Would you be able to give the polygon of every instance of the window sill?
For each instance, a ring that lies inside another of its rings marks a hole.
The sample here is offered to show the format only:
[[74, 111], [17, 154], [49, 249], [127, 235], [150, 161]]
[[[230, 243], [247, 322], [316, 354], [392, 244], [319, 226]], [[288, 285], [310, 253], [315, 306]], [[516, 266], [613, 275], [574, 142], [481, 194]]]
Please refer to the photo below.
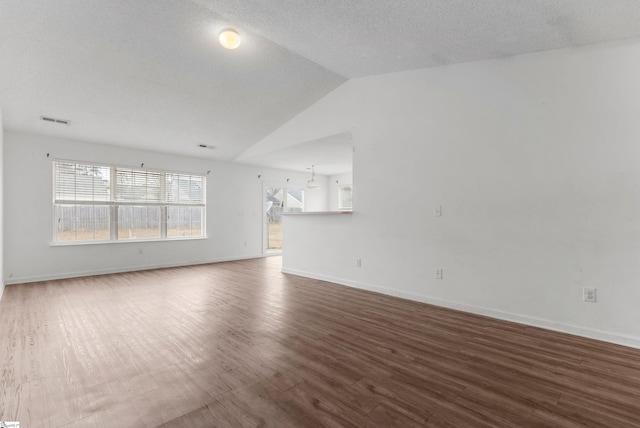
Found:
[[206, 235], [205, 237], [181, 237], [162, 239], [138, 239], [120, 240], [114, 241], [110, 240], [104, 241], [84, 241], [62, 242], [50, 242], [48, 246], [55, 247], [64, 247], [75, 246], [113, 244], [125, 244], [155, 242], [173, 242], [188, 241], [203, 240], [207, 239]]

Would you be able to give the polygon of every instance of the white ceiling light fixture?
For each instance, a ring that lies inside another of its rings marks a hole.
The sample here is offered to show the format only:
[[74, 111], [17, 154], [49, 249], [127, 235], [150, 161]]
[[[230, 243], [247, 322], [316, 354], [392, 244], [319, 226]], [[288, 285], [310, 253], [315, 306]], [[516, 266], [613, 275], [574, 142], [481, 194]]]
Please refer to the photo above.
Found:
[[316, 183], [315, 178], [315, 174], [314, 165], [312, 165], [311, 168], [312, 176], [311, 174], [311, 179], [307, 181], [307, 186], [306, 184], [305, 189], [309, 190], [313, 190], [318, 189], [321, 187]]
[[222, 46], [227, 49], [236, 49], [241, 43], [241, 39], [239, 33], [234, 29], [230, 28], [226, 28], [220, 32], [219, 37], [219, 41]]

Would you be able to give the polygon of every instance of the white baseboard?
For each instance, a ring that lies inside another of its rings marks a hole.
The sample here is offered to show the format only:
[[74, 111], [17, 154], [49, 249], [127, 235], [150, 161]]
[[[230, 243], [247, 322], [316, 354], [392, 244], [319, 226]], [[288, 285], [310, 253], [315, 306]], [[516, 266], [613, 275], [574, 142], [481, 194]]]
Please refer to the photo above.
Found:
[[4, 281], [0, 279], [0, 301], [2, 298], [3, 292], [5, 287], [5, 283]]
[[30, 283], [37, 282], [71, 278], [110, 274], [148, 270], [166, 268], [179, 267], [214, 263], [262, 258], [262, 255], [256, 255], [252, 256], [243, 256], [223, 258], [214, 259], [202, 261], [182, 262], [174, 263], [146, 265], [131, 266], [123, 268], [110, 268], [97, 270], [68, 272], [56, 274], [39, 275], [22, 277], [11, 277], [6, 280], [6, 285], [13, 284]]
[[281, 272], [325, 281], [387, 295], [430, 304], [485, 316], [532, 326], [602, 341], [640, 349], [640, 338], [571, 325], [544, 319], [486, 308], [478, 307], [417, 294], [357, 282], [299, 270], [283, 267]]

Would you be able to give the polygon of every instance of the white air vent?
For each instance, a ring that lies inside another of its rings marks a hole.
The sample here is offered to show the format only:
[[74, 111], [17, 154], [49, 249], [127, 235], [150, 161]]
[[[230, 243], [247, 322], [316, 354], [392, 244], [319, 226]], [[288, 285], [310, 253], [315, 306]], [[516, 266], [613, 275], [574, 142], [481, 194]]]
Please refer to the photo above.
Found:
[[41, 116], [40, 119], [44, 121], [49, 122], [67, 125], [70, 125], [70, 121], [66, 120], [53, 118], [49, 117]]

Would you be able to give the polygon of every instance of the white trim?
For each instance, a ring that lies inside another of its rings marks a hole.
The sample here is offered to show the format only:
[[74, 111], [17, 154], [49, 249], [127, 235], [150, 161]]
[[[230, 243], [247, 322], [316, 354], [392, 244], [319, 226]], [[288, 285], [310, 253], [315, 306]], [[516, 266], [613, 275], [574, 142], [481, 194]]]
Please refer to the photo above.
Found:
[[206, 236], [175, 236], [177, 237], [133, 239], [107, 240], [94, 240], [50, 242], [48, 246], [55, 247], [64, 247], [88, 245], [113, 244], [135, 243], [148, 242], [168, 242], [181, 241], [204, 240], [209, 238]]
[[166, 206], [189, 207], [206, 207], [206, 204], [202, 203], [187, 203], [151, 202], [146, 202], [110, 201], [92, 201], [72, 200], [54, 199], [54, 204], [63, 205], [77, 205], [122, 206], [147, 206], [152, 207], [156, 206], [161, 207]]
[[0, 301], [1, 301], [3, 294], [3, 293], [5, 286], [6, 285], [4, 280], [0, 279]]
[[206, 264], [263, 258], [263, 255], [255, 255], [251, 256], [241, 256], [222, 258], [200, 261], [192, 261], [188, 262], [132, 266], [124, 268], [101, 269], [88, 271], [83, 271], [69, 272], [61, 274], [45, 275], [39, 275], [24, 277], [11, 277], [6, 281], [6, 285], [38, 282], [81, 277], [139, 271], [168, 268], [177, 267], [193, 266]]
[[539, 318], [522, 315], [486, 308], [473, 306], [441, 299], [432, 298], [427, 296], [362, 283], [289, 268], [283, 267], [281, 272], [329, 282], [392, 296], [448, 308], [508, 321], [542, 328], [555, 331], [607, 342], [630, 347], [640, 349], [640, 338], [577, 326]]
[[282, 256], [282, 251], [278, 251], [280, 252], [272, 252], [264, 254], [263, 257], [269, 257]]

